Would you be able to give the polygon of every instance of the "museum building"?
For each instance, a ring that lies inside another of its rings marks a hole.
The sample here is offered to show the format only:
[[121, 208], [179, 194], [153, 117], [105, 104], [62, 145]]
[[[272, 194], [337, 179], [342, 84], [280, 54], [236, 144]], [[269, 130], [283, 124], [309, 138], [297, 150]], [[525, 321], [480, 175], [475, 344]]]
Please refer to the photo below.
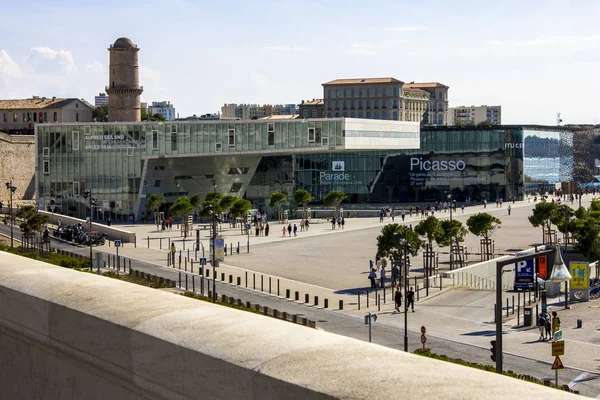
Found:
[[197, 194], [204, 196], [214, 190], [213, 180], [219, 193], [248, 198], [255, 209], [266, 210], [271, 192], [282, 191], [290, 196], [298, 189], [308, 190], [315, 199], [312, 204], [317, 208], [327, 193], [333, 190], [343, 190], [347, 195], [346, 208], [376, 207], [398, 204], [425, 204], [446, 199], [449, 193], [458, 202], [504, 199], [522, 199], [526, 190], [554, 187], [555, 182], [572, 180], [573, 169], [573, 134], [567, 128], [534, 126], [458, 127], [422, 127], [416, 122], [372, 120], [348, 118], [272, 121], [266, 120], [236, 121], [211, 121], [41, 124], [35, 126], [37, 198], [39, 208], [83, 218], [90, 214], [89, 206], [83, 195], [88, 189], [97, 202], [91, 207], [93, 220], [104, 220], [108, 211], [121, 217], [134, 216], [137, 220], [145, 208], [145, 199], [152, 193], [163, 194], [169, 207], [179, 196]]

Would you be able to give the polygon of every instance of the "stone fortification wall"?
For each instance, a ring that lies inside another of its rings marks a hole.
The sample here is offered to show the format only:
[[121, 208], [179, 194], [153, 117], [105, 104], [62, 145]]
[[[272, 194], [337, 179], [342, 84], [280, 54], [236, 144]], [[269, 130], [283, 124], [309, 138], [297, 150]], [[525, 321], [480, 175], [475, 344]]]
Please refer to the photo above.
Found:
[[17, 189], [13, 196], [13, 200], [17, 203], [21, 200], [30, 200], [35, 201], [35, 140], [34, 136], [9, 135], [5, 133], [0, 132], [0, 200], [8, 205], [9, 193], [4, 183], [12, 179]]
[[475, 398], [496, 399], [515, 398], [578, 399], [575, 395], [486, 372], [417, 356], [263, 316], [227, 308], [169, 293], [90, 274], [70, 270], [0, 252], [0, 386], [4, 399], [269, 399], [304, 400], [337, 398], [348, 399], [386, 399]]

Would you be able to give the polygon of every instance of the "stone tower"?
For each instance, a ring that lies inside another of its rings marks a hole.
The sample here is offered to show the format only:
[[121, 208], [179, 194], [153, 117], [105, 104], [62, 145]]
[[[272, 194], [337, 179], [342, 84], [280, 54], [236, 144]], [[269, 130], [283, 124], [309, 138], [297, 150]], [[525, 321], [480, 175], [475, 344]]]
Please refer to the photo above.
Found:
[[109, 86], [105, 89], [108, 95], [108, 122], [139, 122], [141, 119], [141, 111], [140, 96], [143, 90], [139, 85], [138, 49], [130, 39], [122, 37], [116, 40], [112, 46], [108, 49], [110, 54], [109, 69]]

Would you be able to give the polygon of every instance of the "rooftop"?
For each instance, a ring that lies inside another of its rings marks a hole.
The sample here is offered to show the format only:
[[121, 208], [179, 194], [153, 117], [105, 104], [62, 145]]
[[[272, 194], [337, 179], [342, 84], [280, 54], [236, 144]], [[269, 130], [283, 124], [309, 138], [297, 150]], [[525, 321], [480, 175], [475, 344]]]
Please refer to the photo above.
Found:
[[419, 83], [411, 82], [404, 85], [405, 89], [408, 87], [409, 88], [433, 88], [438, 87], [449, 88], [449, 87], [445, 85], [438, 82], [425, 82]]
[[33, 98], [23, 99], [0, 100], [0, 109], [5, 110], [35, 109], [61, 108], [69, 104], [74, 101], [80, 100], [76, 98], [58, 98], [54, 97], [50, 98], [35, 96], [31, 97]]
[[115, 48], [124, 48], [124, 49], [128, 48], [132, 48], [136, 47], [132, 41], [128, 38], [123, 37], [119, 37], [114, 43], [112, 47]]
[[272, 115], [265, 117], [259, 119], [263, 120], [285, 120], [298, 119], [300, 115], [296, 114], [285, 114], [283, 115]]
[[418, 88], [409, 87], [405, 87], [408, 85], [404, 85], [403, 89], [404, 91], [417, 92], [421, 93], [430, 94], [426, 91]]
[[322, 105], [324, 104], [324, 100], [322, 99], [312, 99], [314, 100], [304, 101], [303, 102], [301, 105]]
[[342, 79], [338, 79], [328, 82], [327, 82], [322, 85], [337, 85], [358, 84], [367, 84], [390, 83], [396, 83], [403, 84], [404, 82], [391, 77], [382, 77], [380, 78], [360, 78]]

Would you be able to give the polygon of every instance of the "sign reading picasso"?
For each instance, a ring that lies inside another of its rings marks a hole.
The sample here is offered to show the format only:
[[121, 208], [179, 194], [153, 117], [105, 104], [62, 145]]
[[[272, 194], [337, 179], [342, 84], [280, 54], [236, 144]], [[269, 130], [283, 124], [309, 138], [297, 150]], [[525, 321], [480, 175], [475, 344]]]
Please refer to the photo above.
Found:
[[411, 186], [423, 186], [430, 185], [449, 184], [449, 180], [452, 175], [459, 173], [465, 170], [467, 166], [466, 162], [462, 159], [456, 160], [432, 160], [421, 157], [410, 157], [410, 166], [409, 177]]

